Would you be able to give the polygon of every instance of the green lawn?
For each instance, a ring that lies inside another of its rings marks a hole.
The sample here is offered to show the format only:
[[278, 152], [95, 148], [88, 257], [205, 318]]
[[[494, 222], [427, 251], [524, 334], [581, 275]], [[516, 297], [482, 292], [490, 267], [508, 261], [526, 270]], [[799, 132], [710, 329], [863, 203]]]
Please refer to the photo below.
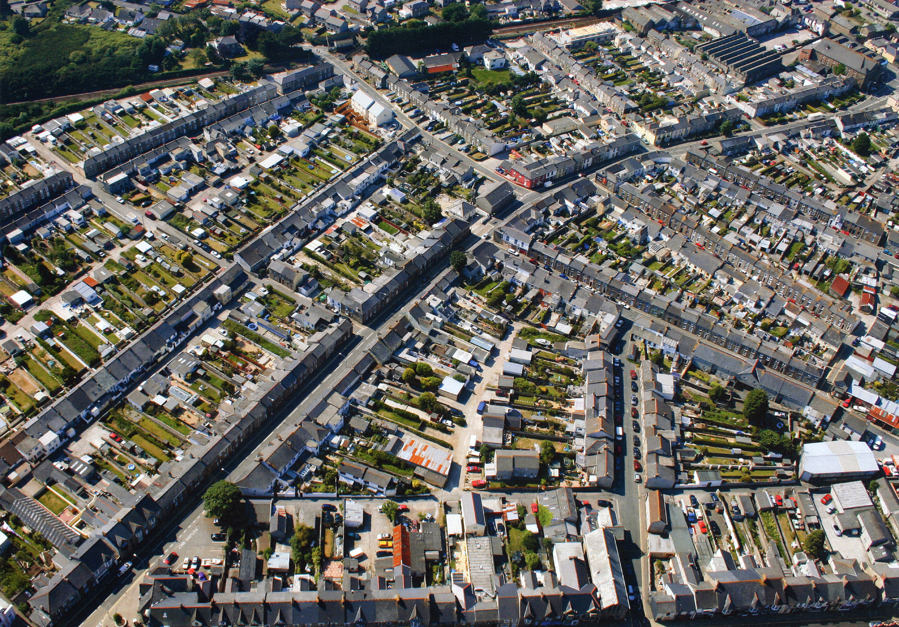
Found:
[[504, 83], [509, 81], [510, 77], [510, 72], [508, 69], [500, 70], [489, 70], [485, 68], [472, 68], [472, 74], [479, 83], [486, 84]]
[[167, 442], [172, 446], [177, 447], [181, 445], [181, 440], [163, 428], [146, 418], [142, 418], [139, 423], [139, 427], [143, 429], [152, 435], [156, 439], [163, 442]]
[[71, 504], [52, 490], [48, 488], [43, 493], [37, 500], [41, 503], [57, 516]]
[[61, 387], [60, 382], [32, 358], [28, 358], [25, 363], [27, 369], [48, 391], [51, 395], [55, 395]]

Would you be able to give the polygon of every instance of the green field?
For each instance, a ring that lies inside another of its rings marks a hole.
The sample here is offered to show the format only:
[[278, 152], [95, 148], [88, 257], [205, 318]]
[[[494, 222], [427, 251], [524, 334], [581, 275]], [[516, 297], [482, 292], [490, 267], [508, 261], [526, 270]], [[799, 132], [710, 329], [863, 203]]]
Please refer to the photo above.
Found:
[[50, 489], [47, 489], [37, 500], [41, 503], [57, 516], [71, 504], [60, 496]]
[[134, 53], [141, 44], [140, 40], [115, 31], [108, 32], [98, 27], [62, 24], [49, 19], [35, 28], [31, 35], [20, 43], [14, 43], [16, 35], [10, 30], [0, 31], [0, 70], [5, 80], [4, 100], [25, 100], [72, 93], [79, 93], [112, 86], [125, 86], [146, 73], [146, 69]]
[[488, 70], [485, 68], [472, 68], [472, 74], [479, 83], [486, 84], [504, 83], [510, 81], [510, 74], [509, 70]]
[[61, 383], [31, 357], [25, 362], [28, 372], [30, 373], [46, 388], [51, 395], [55, 395], [57, 391], [61, 388]]

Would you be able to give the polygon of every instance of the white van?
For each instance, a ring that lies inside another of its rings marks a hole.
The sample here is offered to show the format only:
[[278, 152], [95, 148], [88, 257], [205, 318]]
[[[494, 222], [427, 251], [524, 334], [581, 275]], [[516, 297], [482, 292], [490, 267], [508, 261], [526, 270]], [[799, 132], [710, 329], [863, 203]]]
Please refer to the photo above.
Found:
[[624, 436], [623, 429], [621, 426], [617, 426], [615, 430], [616, 434], [616, 439], [621, 440], [622, 440]]

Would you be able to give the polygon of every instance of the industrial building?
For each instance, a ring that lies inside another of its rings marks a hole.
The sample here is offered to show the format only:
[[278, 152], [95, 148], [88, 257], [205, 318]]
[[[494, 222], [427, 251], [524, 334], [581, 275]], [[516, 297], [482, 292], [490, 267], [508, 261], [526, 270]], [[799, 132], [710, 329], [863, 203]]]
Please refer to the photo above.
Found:
[[832, 442], [810, 443], [803, 446], [799, 469], [799, 479], [808, 482], [828, 482], [837, 480], [842, 481], [872, 477], [879, 473], [879, 468], [874, 455], [870, 448], [863, 442], [843, 441], [830, 441]]
[[708, 59], [731, 76], [738, 78], [745, 84], [753, 84], [783, 71], [780, 55], [776, 51], [764, 49], [756, 40], [749, 37], [743, 32], [739, 32], [696, 46], [696, 51], [707, 55]]

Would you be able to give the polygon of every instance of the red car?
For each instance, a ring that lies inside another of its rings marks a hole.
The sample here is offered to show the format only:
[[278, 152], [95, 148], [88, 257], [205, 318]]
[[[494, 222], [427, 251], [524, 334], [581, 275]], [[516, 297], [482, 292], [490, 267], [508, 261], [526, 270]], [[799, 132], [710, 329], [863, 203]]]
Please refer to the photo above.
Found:
[[536, 514], [537, 512], [538, 514], [539, 507], [537, 503], [535, 502], [531, 504], [531, 511]]
[[707, 527], [705, 521], [701, 520], [698, 523], [699, 528], [701, 533], [706, 534], [707, 532]]
[[399, 505], [397, 509], [398, 512], [407, 512], [409, 511], [409, 507], [406, 505]]
[[483, 488], [487, 486], [487, 481], [483, 479], [476, 479], [471, 482], [471, 486], [474, 488]]
[[631, 414], [632, 418], [638, 418], [638, 411], [636, 407], [632, 407], [631, 410]]
[[779, 507], [783, 507], [783, 500], [781, 495], [776, 495], [775, 498], [776, 505]]
[[123, 442], [123, 441], [122, 437], [117, 434], [118, 433], [111, 432], [109, 436], [112, 441], [119, 443]]
[[171, 565], [175, 564], [178, 558], [178, 554], [174, 552], [172, 552], [164, 559], [163, 563], [166, 565]]
[[478, 466], [474, 465], [468, 465], [466, 469], [467, 472], [472, 473], [476, 473], [480, 472], [480, 468]]
[[826, 505], [830, 503], [832, 500], [832, 496], [831, 494], [827, 494], [820, 500], [822, 504]]
[[630, 377], [632, 378], [636, 378], [637, 375], [636, 374], [635, 370], [631, 370], [630, 373]]
[[640, 461], [635, 459], [634, 462], [634, 468], [635, 472], [640, 472], [642, 471], [642, 467]]
[[153, 213], [149, 210], [147, 210], [144, 212], [146, 217], [153, 218], [155, 217]]

